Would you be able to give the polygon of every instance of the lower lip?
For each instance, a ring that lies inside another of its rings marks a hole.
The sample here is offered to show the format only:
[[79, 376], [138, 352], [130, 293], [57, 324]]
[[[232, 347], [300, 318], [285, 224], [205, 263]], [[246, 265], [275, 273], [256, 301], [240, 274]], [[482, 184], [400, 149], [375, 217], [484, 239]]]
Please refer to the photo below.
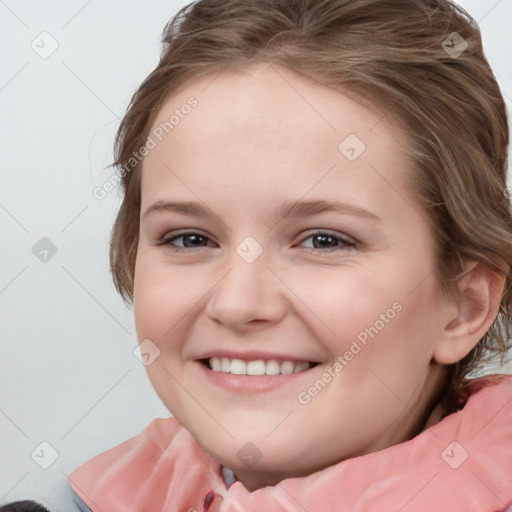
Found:
[[306, 375], [310, 375], [312, 370], [316, 367], [297, 373], [286, 375], [273, 375], [275, 376], [261, 375], [257, 376], [253, 375], [239, 375], [211, 370], [201, 362], [197, 362], [205, 376], [209, 379], [211, 383], [233, 392], [252, 393], [265, 392], [290, 383], [296, 382]]

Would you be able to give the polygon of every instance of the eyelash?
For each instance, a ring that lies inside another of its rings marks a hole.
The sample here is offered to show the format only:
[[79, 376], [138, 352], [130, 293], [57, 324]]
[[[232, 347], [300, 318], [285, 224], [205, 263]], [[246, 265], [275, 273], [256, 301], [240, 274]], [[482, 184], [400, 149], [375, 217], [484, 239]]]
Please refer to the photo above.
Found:
[[[345, 250], [358, 247], [357, 243], [351, 239], [342, 237], [342, 236], [334, 234], [328, 231], [320, 230], [309, 234], [302, 242], [316, 236], [327, 236], [339, 242], [338, 246], [323, 249], [321, 248], [304, 248], [311, 253], [320, 251], [323, 252], [328, 252], [336, 250]], [[174, 246], [172, 242], [190, 235], [197, 235], [209, 241], [209, 237], [199, 232], [193, 231], [187, 231], [175, 235], [171, 237], [163, 237], [155, 242], [154, 245], [159, 246], [163, 246], [173, 251], [180, 252], [188, 252], [194, 249], [201, 249], [209, 246], [188, 247]]]

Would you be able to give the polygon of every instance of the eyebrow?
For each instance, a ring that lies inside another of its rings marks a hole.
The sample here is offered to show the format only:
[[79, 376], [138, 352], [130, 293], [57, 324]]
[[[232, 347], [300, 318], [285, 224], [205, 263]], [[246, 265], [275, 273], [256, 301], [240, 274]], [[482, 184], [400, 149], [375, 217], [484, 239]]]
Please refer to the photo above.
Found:
[[[372, 212], [363, 208], [347, 203], [338, 201], [316, 200], [307, 201], [303, 200], [291, 200], [283, 202], [280, 207], [275, 210], [272, 220], [277, 223], [286, 218], [296, 218], [305, 217], [325, 212], [335, 212], [354, 216], [364, 218], [375, 221], [381, 221], [382, 219]], [[212, 215], [212, 212], [203, 204], [192, 202], [180, 202], [158, 201], [147, 208], [143, 215], [144, 219], [149, 214], [153, 212], [171, 212], [198, 217], [206, 217]]]

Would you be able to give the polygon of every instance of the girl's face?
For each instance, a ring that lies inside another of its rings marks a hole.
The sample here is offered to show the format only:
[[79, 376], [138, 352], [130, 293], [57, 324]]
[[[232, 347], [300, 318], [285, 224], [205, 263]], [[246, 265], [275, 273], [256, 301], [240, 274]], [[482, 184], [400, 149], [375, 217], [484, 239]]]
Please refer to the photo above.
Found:
[[293, 71], [275, 65], [263, 64], [238, 72], [213, 73], [184, 86], [165, 101], [150, 132], [149, 151], [143, 162], [141, 224], [135, 275], [134, 307], [138, 338], [145, 343], [148, 375], [158, 394], [175, 417], [215, 459], [234, 470], [236, 476], [251, 490], [294, 476], [303, 476], [350, 457], [372, 452], [406, 440], [417, 433], [446, 368], [435, 362], [434, 351], [443, 329], [454, 315], [454, 307], [440, 291], [435, 278], [435, 258], [432, 234], [404, 179], [410, 163], [404, 152], [404, 139], [383, 116], [378, 116], [345, 95]]

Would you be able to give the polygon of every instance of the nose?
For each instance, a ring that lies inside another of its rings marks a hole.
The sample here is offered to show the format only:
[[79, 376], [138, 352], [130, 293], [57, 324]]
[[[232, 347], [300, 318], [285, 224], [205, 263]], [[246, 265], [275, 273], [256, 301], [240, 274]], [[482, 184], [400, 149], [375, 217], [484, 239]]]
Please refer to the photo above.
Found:
[[268, 260], [262, 256], [252, 263], [248, 263], [235, 253], [229, 261], [229, 266], [228, 270], [212, 290], [206, 309], [206, 314], [211, 320], [232, 330], [245, 331], [268, 326], [279, 322], [286, 313], [287, 303], [285, 292], [286, 288], [281, 280], [276, 276], [276, 272], [267, 267]]

